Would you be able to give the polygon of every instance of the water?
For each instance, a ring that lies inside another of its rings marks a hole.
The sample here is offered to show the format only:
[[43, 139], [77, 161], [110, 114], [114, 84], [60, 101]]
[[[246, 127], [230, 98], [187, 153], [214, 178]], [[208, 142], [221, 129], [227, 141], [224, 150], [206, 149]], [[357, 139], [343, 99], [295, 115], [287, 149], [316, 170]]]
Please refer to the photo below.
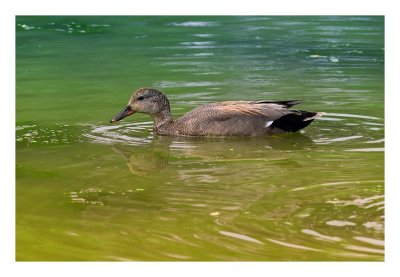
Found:
[[[384, 17], [330, 17], [17, 17], [16, 24], [16, 202], [16, 260], [112, 260], [225, 261], [384, 260]], [[203, 103], [241, 99], [306, 100], [298, 109], [326, 112], [324, 116], [299, 133], [257, 138], [171, 138], [153, 136], [151, 119], [147, 115], [136, 114], [115, 125], [109, 125], [108, 120], [123, 108], [133, 90], [144, 86], [156, 87], [168, 95], [175, 118]]]

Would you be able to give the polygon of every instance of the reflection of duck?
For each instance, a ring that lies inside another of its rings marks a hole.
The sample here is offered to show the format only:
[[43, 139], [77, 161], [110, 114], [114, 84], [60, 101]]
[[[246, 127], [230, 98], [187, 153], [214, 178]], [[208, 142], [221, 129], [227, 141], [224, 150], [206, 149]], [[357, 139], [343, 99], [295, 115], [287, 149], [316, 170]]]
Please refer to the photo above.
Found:
[[169, 102], [165, 95], [157, 90], [149, 88], [143, 88], [134, 92], [126, 108], [120, 113], [114, 116], [110, 121], [112, 123], [120, 120], [136, 112], [146, 113], [152, 116], [154, 123], [154, 129], [157, 134], [162, 135], [203, 136], [255, 136], [267, 134], [273, 134], [285, 132], [295, 132], [309, 125], [315, 118], [320, 117], [322, 113], [294, 110], [290, 110], [289, 108], [302, 102], [297, 100], [287, 101], [231, 101], [214, 103], [203, 105], [193, 110], [176, 120], [173, 120], [171, 116]]
[[287, 135], [270, 137], [267, 141], [262, 137], [254, 137], [249, 139], [237, 138], [222, 138], [162, 137], [156, 137], [150, 145], [142, 146], [120, 145], [114, 145], [113, 149], [124, 156], [131, 173], [135, 175], [146, 175], [152, 172], [160, 171], [168, 165], [170, 158], [179, 162], [183, 159], [192, 158], [201, 159], [204, 161], [233, 162], [261, 160], [272, 161], [283, 161], [287, 164], [294, 163], [288, 157], [291, 150], [295, 150], [311, 147], [313, 144], [312, 140], [307, 137], [300, 134], [291, 134]]
[[143, 176], [149, 173], [162, 170], [164, 168], [168, 165], [169, 155], [169, 150], [167, 146], [166, 150], [163, 146], [157, 147], [150, 147], [152, 148], [145, 147], [141, 147], [125, 145], [114, 145], [113, 148], [115, 151], [123, 155], [125, 159], [131, 173], [135, 175], [139, 175]]

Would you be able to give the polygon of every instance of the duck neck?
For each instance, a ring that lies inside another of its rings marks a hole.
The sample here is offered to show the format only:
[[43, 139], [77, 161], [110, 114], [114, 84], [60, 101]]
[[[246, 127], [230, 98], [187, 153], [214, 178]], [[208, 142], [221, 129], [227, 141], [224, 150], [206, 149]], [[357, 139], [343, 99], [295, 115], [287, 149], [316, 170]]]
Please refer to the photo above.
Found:
[[153, 114], [152, 116], [154, 123], [155, 128], [159, 128], [158, 127], [167, 123], [172, 123], [173, 121], [171, 114], [169, 110], [164, 110], [156, 114]]

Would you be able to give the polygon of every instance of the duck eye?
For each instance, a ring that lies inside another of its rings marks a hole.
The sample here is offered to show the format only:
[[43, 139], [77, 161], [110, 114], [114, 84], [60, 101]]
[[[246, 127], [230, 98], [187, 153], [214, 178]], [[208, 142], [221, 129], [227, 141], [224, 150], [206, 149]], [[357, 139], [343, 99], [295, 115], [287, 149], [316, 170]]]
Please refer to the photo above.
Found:
[[140, 96], [136, 99], [139, 100], [144, 100], [146, 98], [144, 96]]

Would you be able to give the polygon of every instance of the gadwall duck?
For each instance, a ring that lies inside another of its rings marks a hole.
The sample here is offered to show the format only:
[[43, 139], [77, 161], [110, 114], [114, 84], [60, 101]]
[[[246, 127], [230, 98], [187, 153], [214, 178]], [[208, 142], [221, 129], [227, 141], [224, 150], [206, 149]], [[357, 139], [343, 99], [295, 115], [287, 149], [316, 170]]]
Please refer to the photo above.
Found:
[[297, 100], [283, 101], [229, 101], [206, 104], [198, 107], [187, 113], [177, 120], [173, 120], [171, 115], [169, 102], [166, 96], [161, 92], [152, 88], [142, 88], [135, 91], [131, 97], [125, 109], [113, 117], [110, 121], [112, 123], [120, 120], [134, 113], [138, 112], [148, 114], [153, 117], [154, 125], [154, 131], [159, 135], [182, 136], [257, 136], [267, 134], [274, 134], [286, 132], [295, 132], [309, 125], [315, 118], [320, 117], [323, 113], [297, 110], [290, 110], [289, 108], [302, 102]]

